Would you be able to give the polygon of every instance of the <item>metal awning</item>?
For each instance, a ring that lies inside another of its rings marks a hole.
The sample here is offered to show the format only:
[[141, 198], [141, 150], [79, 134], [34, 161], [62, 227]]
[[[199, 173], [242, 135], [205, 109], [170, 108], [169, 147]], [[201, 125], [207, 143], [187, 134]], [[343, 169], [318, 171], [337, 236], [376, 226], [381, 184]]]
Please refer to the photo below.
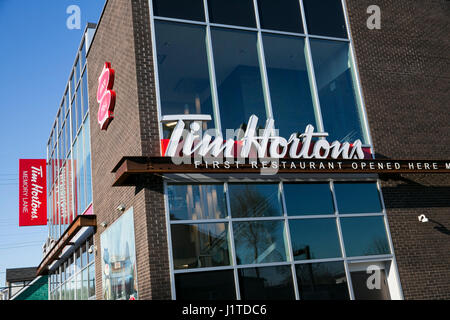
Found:
[[[404, 174], [419, 174], [450, 173], [450, 161], [446, 160], [399, 160], [387, 159], [377, 160], [373, 159], [359, 160], [327, 159], [286, 159], [277, 159], [278, 166], [276, 173], [283, 174], [293, 173], [298, 174], [379, 174], [387, 175]], [[261, 173], [261, 169], [270, 169], [271, 163], [270, 159], [264, 160], [259, 159], [249, 163], [248, 159], [245, 161], [228, 163], [216, 161], [207, 162], [203, 161], [196, 162], [195, 159], [187, 159], [192, 163], [187, 163], [175, 164], [170, 157], [123, 157], [117, 164], [112, 171], [115, 175], [113, 186], [131, 186], [136, 185], [136, 179], [143, 175], [168, 174], [248, 174]]]
[[77, 241], [86, 229], [87, 228], [96, 228], [97, 224], [95, 215], [88, 215], [86, 216], [80, 215], [73, 221], [50, 251], [46, 255], [38, 267], [37, 272], [37, 276], [48, 274], [49, 268], [59, 261], [60, 257], [72, 247]]

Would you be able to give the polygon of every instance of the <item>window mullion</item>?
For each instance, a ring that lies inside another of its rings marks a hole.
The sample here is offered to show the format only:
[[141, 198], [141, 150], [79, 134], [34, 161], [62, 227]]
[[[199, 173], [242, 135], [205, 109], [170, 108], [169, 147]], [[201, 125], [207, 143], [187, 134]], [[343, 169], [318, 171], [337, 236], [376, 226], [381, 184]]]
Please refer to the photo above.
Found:
[[306, 35], [305, 42], [305, 55], [309, 78], [311, 92], [313, 99], [314, 111], [316, 119], [317, 131], [321, 132], [325, 132], [323, 118], [321, 110], [319, 97], [317, 85], [314, 68], [311, 49], [309, 35], [306, 21], [306, 17], [304, 8], [303, 4], [303, 0], [299, 0], [304, 31]]
[[211, 28], [209, 18], [208, 4], [207, 0], [203, 0], [204, 3], [205, 17], [207, 25], [206, 28], [206, 45], [208, 64], [209, 73], [211, 88], [212, 100], [212, 104], [214, 116], [216, 134], [218, 135], [222, 134], [222, 130], [220, 112], [219, 102], [215, 68], [213, 51], [212, 42]]
[[265, 57], [264, 47], [263, 42], [260, 22], [258, 9], [258, 5], [257, 0], [253, 0], [254, 4], [255, 14], [258, 32], [257, 39], [257, 46], [258, 56], [263, 87], [264, 98], [265, 102], [266, 115], [268, 119], [274, 119], [269, 83], [267, 72]]

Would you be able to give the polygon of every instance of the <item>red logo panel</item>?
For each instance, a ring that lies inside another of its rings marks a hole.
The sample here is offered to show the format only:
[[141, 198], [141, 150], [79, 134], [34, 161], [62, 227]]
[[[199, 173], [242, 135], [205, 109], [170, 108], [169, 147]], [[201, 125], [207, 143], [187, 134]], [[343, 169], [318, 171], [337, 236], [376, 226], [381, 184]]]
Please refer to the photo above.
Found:
[[19, 227], [30, 226], [42, 226], [47, 225], [47, 195], [46, 172], [46, 160], [20, 160], [19, 161]]
[[114, 90], [112, 90], [114, 85], [115, 73], [114, 69], [111, 68], [111, 63], [106, 62], [104, 66], [103, 70], [98, 80], [99, 84], [97, 94], [97, 100], [99, 104], [98, 117], [98, 122], [102, 130], [106, 130], [111, 122], [114, 118], [114, 111], [116, 99], [116, 94]]

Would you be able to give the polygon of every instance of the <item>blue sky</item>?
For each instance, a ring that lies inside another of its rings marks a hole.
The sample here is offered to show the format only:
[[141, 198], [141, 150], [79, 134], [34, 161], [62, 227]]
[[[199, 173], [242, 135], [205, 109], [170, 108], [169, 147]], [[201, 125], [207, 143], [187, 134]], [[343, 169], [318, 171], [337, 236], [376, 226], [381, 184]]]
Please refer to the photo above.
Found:
[[[23, 158], [45, 158], [47, 140], [73, 64], [76, 51], [80, 43], [83, 31], [88, 21], [97, 23], [106, 0], [0, 0], [0, 122], [0, 248], [0, 287], [4, 286], [6, 268], [38, 266], [42, 258], [42, 245], [47, 236], [47, 227], [38, 227], [18, 228], [18, 159]], [[70, 15], [65, 12], [70, 5], [78, 5], [81, 10], [81, 30], [68, 30], [66, 22]]]

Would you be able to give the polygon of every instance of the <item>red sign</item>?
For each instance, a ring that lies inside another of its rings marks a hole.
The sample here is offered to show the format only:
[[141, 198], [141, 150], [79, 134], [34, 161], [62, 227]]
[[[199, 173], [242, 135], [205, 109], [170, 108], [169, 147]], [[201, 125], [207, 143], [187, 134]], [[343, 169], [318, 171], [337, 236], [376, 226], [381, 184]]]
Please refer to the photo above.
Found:
[[114, 111], [116, 99], [116, 94], [114, 90], [112, 90], [114, 85], [115, 73], [114, 69], [111, 68], [111, 63], [106, 62], [104, 66], [103, 70], [98, 80], [99, 84], [97, 94], [97, 100], [99, 104], [98, 117], [98, 122], [102, 130], [106, 130], [111, 122], [114, 118]]
[[19, 227], [30, 226], [40, 226], [47, 225], [47, 196], [46, 173], [46, 160], [21, 160], [19, 162]]

